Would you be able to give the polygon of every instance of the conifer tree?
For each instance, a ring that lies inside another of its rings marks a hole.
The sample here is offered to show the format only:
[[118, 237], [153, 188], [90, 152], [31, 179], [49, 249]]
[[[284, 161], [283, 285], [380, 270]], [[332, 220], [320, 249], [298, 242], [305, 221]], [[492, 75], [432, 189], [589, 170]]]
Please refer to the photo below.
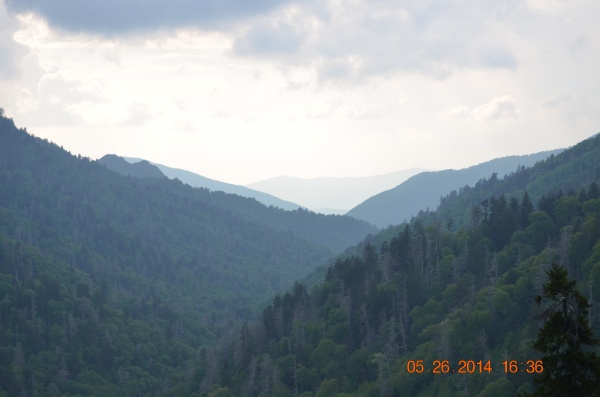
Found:
[[556, 263], [547, 271], [548, 281], [543, 287], [543, 295], [536, 296], [536, 304], [541, 305], [544, 299], [546, 308], [542, 314], [543, 324], [532, 346], [541, 353], [544, 370], [534, 381], [536, 386], [535, 396], [600, 396], [600, 359], [592, 349], [600, 343], [593, 335], [588, 320], [588, 312], [590, 305], [587, 300], [575, 287], [576, 282], [568, 280], [568, 271]]
[[526, 190], [522, 197], [519, 210], [519, 227], [523, 230], [529, 226], [529, 222], [528, 217], [529, 213], [533, 212], [534, 207]]

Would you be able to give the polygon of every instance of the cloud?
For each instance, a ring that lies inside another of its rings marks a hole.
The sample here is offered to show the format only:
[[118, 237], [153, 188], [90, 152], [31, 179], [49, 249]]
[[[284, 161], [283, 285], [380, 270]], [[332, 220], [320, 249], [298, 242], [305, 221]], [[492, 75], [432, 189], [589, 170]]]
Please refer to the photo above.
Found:
[[467, 116], [470, 114], [470, 110], [467, 106], [463, 105], [458, 106], [443, 110], [438, 116], [443, 119], [456, 118]]
[[270, 26], [268, 25], [260, 25], [252, 27], [235, 42], [233, 50], [236, 55], [243, 55], [261, 56], [296, 54], [303, 42], [303, 32], [291, 24], [284, 22], [276, 22]]
[[[373, 77], [388, 77], [395, 74], [417, 73], [442, 80], [467, 70], [486, 70], [515, 72], [528, 61], [543, 39], [537, 33], [569, 32], [549, 13], [540, 11], [541, 0], [504, 0], [493, 2], [426, 0], [415, 2], [400, 2], [389, 0], [355, 0], [343, 2], [335, 0], [305, 0], [299, 3], [288, 0], [249, 1], [245, 0], [174, 0], [167, 2], [155, 0], [108, 0], [99, 2], [88, 0], [5, 0], [11, 14], [32, 12], [41, 15], [55, 29], [112, 36], [133, 32], [157, 31], [192, 27], [202, 31], [219, 30], [231, 43], [229, 57], [265, 60], [286, 67], [299, 65], [312, 68], [317, 75], [316, 82], [362, 82]], [[594, 38], [583, 33], [569, 41], [573, 52], [592, 53]], [[106, 49], [106, 58], [116, 62], [121, 60], [121, 52]], [[547, 0], [552, 4], [565, 5], [565, 0]], [[4, 51], [0, 42], [0, 53]]]
[[75, 103], [87, 100], [97, 101], [102, 99], [99, 87], [91, 82], [87, 83], [87, 85], [80, 81], [73, 81], [68, 79], [60, 72], [48, 73], [41, 78], [38, 85], [39, 89], [38, 94], [46, 101], [51, 102]]
[[150, 120], [154, 117], [152, 112], [146, 104], [136, 103], [129, 106], [129, 114], [127, 118], [124, 122], [125, 125], [136, 126], [141, 126], [146, 124]]
[[14, 41], [13, 36], [18, 27], [16, 22], [6, 13], [1, 0], [0, 1], [0, 79], [5, 79], [7, 80], [15, 78], [19, 73], [21, 61], [28, 53], [27, 49]]
[[514, 55], [509, 52], [508, 50], [500, 48], [492, 48], [481, 51], [480, 58], [483, 66], [489, 68], [503, 68], [511, 70], [515, 70], [518, 66], [518, 62]]
[[572, 101], [572, 94], [568, 92], [561, 93], [557, 93], [551, 96], [544, 98], [540, 103], [541, 107], [547, 109], [552, 110], [564, 104]]
[[532, 9], [537, 11], [546, 12], [558, 12], [561, 8], [566, 7], [572, 5], [573, 1], [565, 0], [526, 0], [526, 4]]
[[487, 121], [488, 120], [502, 120], [515, 119], [520, 117], [520, 113], [517, 107], [515, 100], [509, 95], [505, 95], [501, 97], [495, 97], [489, 102], [483, 105], [477, 107], [472, 110], [471, 113], [475, 119]]
[[475, 121], [492, 121], [517, 119], [521, 117], [521, 113], [517, 106], [516, 101], [509, 95], [505, 95], [500, 97], [495, 97], [490, 101], [484, 104], [471, 108], [464, 105], [461, 105], [444, 110], [437, 115], [441, 119], [466, 118]]
[[[103, 102], [103, 97], [98, 82], [92, 81], [87, 82], [66, 78], [62, 72], [53, 72], [43, 71], [41, 77], [33, 79], [37, 84], [27, 91], [26, 102], [21, 101], [21, 105], [17, 107], [18, 111], [29, 114], [34, 120], [36, 125], [50, 124], [61, 125], [73, 125], [83, 123], [83, 117], [71, 109], [76, 108], [82, 103]], [[39, 64], [37, 57], [32, 57], [31, 63]]]
[[201, 29], [213, 29], [243, 18], [264, 13], [274, 9], [289, 0], [262, 0], [258, 1], [236, 0], [168, 0], [148, 0], [144, 1], [126, 0], [105, 0], [101, 1], [89, 0], [6, 0], [9, 13], [23, 13], [32, 12], [43, 16], [52, 26], [71, 31], [110, 35], [129, 32], [186, 27], [195, 27]]
[[322, 82], [336, 80], [347, 80], [354, 79], [363, 73], [363, 64], [362, 59], [357, 56], [347, 55], [349, 56], [341, 56], [323, 59], [318, 62], [317, 67], [319, 78]]
[[[234, 38], [231, 54], [238, 57], [263, 58], [287, 65], [310, 65], [318, 70], [320, 81], [358, 79], [398, 72], [417, 72], [444, 79], [458, 70], [473, 68], [503, 68], [514, 70], [519, 65], [518, 57], [506, 41], [504, 31], [496, 32], [496, 27], [503, 24], [511, 26], [513, 13], [523, 12], [517, 0], [505, 0], [501, 2], [450, 2], [446, 0], [428, 0], [398, 3], [390, 0], [338, 2], [334, 0], [307, 1], [277, 0], [248, 1], [244, 0], [182, 0], [160, 1], [108, 0], [99, 2], [90, 0], [6, 0], [9, 13], [32, 12], [42, 16], [52, 27], [64, 30], [112, 36], [130, 32], [151, 31], [192, 27], [202, 30], [221, 30]], [[496, 43], [494, 47], [489, 47], [488, 42]]]
[[358, 0], [342, 3], [332, 0], [318, 2], [305, 2], [279, 8], [270, 13], [267, 19], [262, 19], [250, 28], [235, 33], [234, 55], [248, 57], [261, 57], [287, 64], [316, 66], [320, 81], [358, 80], [400, 72], [419, 73], [443, 79], [463, 69], [498, 69], [517, 70], [519, 59], [507, 31], [514, 22], [511, 15], [519, 9], [516, 1], [509, 0], [493, 5], [465, 2], [452, 2], [437, 0], [398, 3], [387, 0], [371, 1]]

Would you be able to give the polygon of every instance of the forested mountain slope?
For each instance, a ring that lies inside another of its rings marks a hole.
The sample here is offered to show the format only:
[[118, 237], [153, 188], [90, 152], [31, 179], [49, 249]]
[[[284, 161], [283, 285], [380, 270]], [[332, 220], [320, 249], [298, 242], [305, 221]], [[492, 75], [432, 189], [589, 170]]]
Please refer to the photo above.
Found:
[[378, 194], [372, 197], [350, 210], [347, 215], [367, 221], [382, 228], [387, 226], [400, 224], [408, 220], [422, 210], [435, 210], [439, 204], [439, 198], [465, 185], [474, 185], [478, 180], [491, 176], [494, 172], [501, 177], [515, 171], [518, 166], [532, 166], [538, 161], [543, 160], [553, 155], [560, 153], [563, 149], [556, 150], [521, 156], [510, 156], [492, 160], [460, 170], [448, 170], [424, 172], [417, 174], [394, 188]]
[[[212, 200], [212, 205], [218, 206], [227, 212], [234, 213], [240, 218], [265, 225], [276, 230], [292, 232], [296, 235], [308, 241], [325, 247], [336, 253], [342, 252], [351, 245], [360, 241], [365, 236], [378, 230], [375, 226], [348, 216], [318, 214], [308, 210], [295, 206], [295, 210], [286, 210], [276, 206], [278, 199], [274, 198], [276, 202], [275, 207], [267, 207], [257, 199], [250, 199], [243, 195], [233, 194], [218, 190], [209, 193]], [[169, 167], [157, 165], [161, 171]], [[197, 177], [204, 178], [192, 173], [188, 173]], [[284, 207], [294, 206], [290, 203]], [[177, 170], [186, 173], [187, 171]]]
[[[549, 308], [536, 306], [534, 299], [546, 281], [546, 270], [554, 263], [563, 266], [592, 305], [589, 320], [596, 337], [600, 334], [600, 210], [599, 168], [600, 137], [593, 137], [531, 168], [522, 169], [502, 181], [481, 182], [469, 192], [460, 192], [450, 200], [460, 204], [468, 194], [480, 194], [480, 201], [458, 209], [474, 216], [459, 225], [447, 221], [439, 212], [423, 213], [409, 224], [386, 230], [368, 241], [359, 255], [340, 258], [328, 269], [325, 279], [309, 292], [298, 283], [289, 292], [277, 297], [264, 309], [261, 322], [244, 324], [235, 339], [216, 352], [207, 351], [188, 386], [190, 394], [212, 390], [223, 396], [255, 396], [264, 395], [295, 396], [509, 396], [532, 388], [534, 375], [509, 366], [510, 359], [520, 363], [541, 358], [531, 345], [540, 326], [540, 313]], [[501, 194], [484, 196], [497, 183], [513, 193], [520, 190], [519, 180], [528, 174], [526, 186], [533, 190], [511, 198]], [[448, 367], [437, 367], [443, 373], [433, 374], [433, 364], [447, 359]], [[464, 374], [458, 373], [460, 359], [473, 364], [463, 366]], [[419, 361], [427, 369], [420, 373], [414, 372]]]
[[[474, 204], [482, 203], [484, 212], [491, 203], [484, 201], [492, 196], [504, 195], [508, 200], [515, 198], [520, 199], [526, 190], [531, 202], [537, 202], [550, 193], [557, 194], [579, 189], [583, 186], [600, 179], [600, 153], [599, 136], [596, 135], [558, 154], [553, 155], [531, 167], [520, 167], [505, 178], [500, 178], [495, 174], [481, 180], [472, 187], [466, 186], [451, 192], [441, 199], [437, 217], [443, 219], [448, 219], [452, 218], [455, 223], [464, 224], [480, 214], [472, 213]], [[541, 206], [547, 205], [542, 201]]]
[[0, 340], [0, 395], [168, 395], [189, 376], [199, 347], [213, 342], [222, 334], [251, 313], [258, 303], [286, 287], [326, 260], [337, 247], [345, 247], [374, 230], [370, 225], [347, 217], [324, 217], [305, 211], [286, 211], [267, 207], [251, 199], [193, 188], [165, 178], [134, 178], [122, 176], [89, 159], [73, 156], [57, 146], [16, 128], [12, 120], [0, 116]]
[[[286, 210], [296, 210], [301, 206], [292, 202], [283, 200], [275, 196], [256, 190], [242, 186], [219, 181], [189, 171], [171, 167], [156, 163], [150, 163], [155, 166], [166, 176], [171, 179], [177, 178], [184, 183], [188, 184], [193, 187], [205, 188], [214, 191], [220, 191], [245, 197], [253, 198], [267, 206], [274, 206]], [[147, 160], [133, 158], [123, 158], [134, 165]]]
[[[557, 154], [553, 154], [529, 167], [521, 166], [501, 178], [495, 173], [479, 180], [471, 186], [466, 185], [452, 191], [440, 198], [438, 207], [436, 211], [421, 210], [418, 214], [418, 218], [430, 225], [437, 224], [439, 228], [448, 227], [454, 230], [471, 224], [474, 217], [480, 219], [483, 211], [489, 211], [494, 197], [504, 196], [506, 201], [513, 199], [520, 201], [525, 192], [532, 203], [537, 203], [546, 195], [545, 201], [562, 191], [562, 194], [572, 189], [587, 185], [599, 179], [600, 173], [600, 150], [597, 139], [598, 134], [566, 150], [562, 150]], [[377, 244], [396, 235], [403, 230], [404, 224], [389, 227], [369, 240]], [[364, 244], [360, 244], [351, 251], [363, 250]]]

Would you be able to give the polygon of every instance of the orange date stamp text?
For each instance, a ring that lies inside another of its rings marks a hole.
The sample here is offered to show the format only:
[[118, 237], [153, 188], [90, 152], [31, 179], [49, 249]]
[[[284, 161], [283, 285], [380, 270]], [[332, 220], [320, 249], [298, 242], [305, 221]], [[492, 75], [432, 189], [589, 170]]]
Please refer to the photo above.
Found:
[[[493, 369], [491, 360], [459, 360], [456, 362], [451, 362], [448, 360], [433, 360], [430, 365], [425, 363], [424, 360], [407, 360], [406, 367], [407, 372], [411, 374], [416, 373], [449, 374], [453, 373], [462, 374], [472, 374], [491, 373]], [[538, 374], [544, 371], [542, 360], [528, 360], [524, 361], [512, 360], [506, 360], [501, 362], [504, 373], [515, 374], [520, 372], [532, 374]]]

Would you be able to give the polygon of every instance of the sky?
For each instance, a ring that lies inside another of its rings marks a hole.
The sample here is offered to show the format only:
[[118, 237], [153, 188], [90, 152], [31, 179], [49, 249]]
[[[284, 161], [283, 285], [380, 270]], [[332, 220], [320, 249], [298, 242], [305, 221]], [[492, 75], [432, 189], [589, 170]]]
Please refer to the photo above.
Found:
[[378, 175], [415, 167], [433, 169], [462, 168], [495, 158], [568, 147], [600, 131], [600, 0], [422, 0], [418, 1], [384, 0], [256, 0], [142, 0], [0, 0], [0, 105], [16, 124], [37, 136], [49, 139], [73, 153], [96, 159], [108, 153], [145, 159], [231, 183], [246, 184], [282, 175], [306, 178]]

